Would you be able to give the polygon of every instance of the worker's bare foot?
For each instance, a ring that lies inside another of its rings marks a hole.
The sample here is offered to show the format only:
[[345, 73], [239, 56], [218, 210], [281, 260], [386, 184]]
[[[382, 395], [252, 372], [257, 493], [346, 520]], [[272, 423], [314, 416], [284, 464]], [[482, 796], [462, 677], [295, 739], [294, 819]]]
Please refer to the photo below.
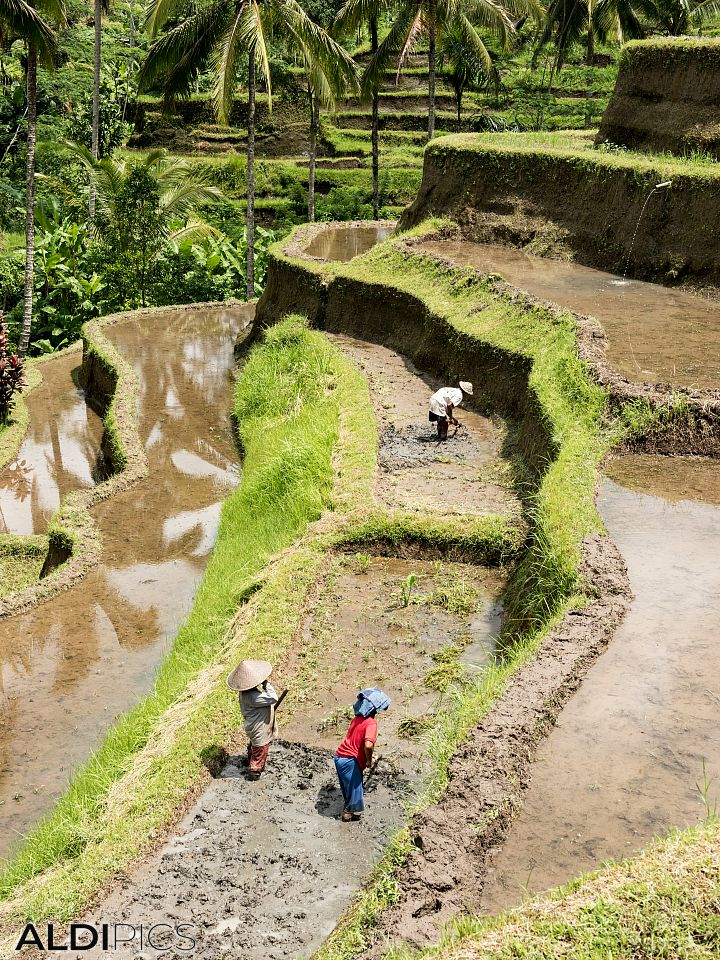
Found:
[[261, 773], [259, 772], [251, 771], [253, 772], [248, 772], [247, 777], [247, 779], [252, 781], [256, 781], [260, 779]]
[[350, 822], [356, 817], [350, 810], [345, 810], [341, 816], [342, 822]]

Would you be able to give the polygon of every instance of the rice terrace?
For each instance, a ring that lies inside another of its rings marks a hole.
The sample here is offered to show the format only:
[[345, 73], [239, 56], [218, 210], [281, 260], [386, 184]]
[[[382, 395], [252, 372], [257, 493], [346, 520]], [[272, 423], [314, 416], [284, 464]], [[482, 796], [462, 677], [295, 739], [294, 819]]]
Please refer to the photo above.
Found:
[[162, 0], [0, 0], [0, 955], [268, 960], [703, 960], [720, 956], [720, 8], [716, 0]]

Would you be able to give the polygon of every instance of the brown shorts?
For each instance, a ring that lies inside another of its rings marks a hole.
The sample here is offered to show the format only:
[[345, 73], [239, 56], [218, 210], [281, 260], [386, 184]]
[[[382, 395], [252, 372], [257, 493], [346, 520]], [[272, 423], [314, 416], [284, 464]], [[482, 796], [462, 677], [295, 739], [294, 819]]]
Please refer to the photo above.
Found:
[[265, 744], [267, 745], [256, 747], [248, 744], [248, 768], [250, 772], [255, 772], [259, 773], [263, 771], [265, 767], [269, 751], [269, 744]]

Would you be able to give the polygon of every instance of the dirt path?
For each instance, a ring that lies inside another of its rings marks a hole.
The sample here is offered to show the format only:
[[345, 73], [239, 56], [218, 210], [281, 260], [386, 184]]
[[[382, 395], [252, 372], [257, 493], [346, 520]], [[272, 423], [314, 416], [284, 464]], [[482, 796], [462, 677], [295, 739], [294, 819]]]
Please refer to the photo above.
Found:
[[[368, 796], [374, 814], [348, 826], [338, 820], [342, 804], [329, 752], [282, 742], [274, 744], [266, 775], [254, 784], [245, 778], [243, 760], [236, 756], [210, 785], [160, 853], [117, 887], [93, 921], [151, 926], [155, 924], [190, 924], [179, 932], [197, 941], [192, 953], [181, 950], [189, 944], [167, 928], [157, 928], [158, 943], [167, 945], [167, 951], [141, 950], [139, 939], [113, 952], [112, 956], [161, 956], [170, 960], [191, 956], [197, 960], [219, 960], [223, 957], [264, 960], [309, 956], [329, 934], [357, 887], [376, 861], [388, 835], [401, 817], [402, 782], [380, 772]], [[99, 950], [65, 954], [78, 959], [108, 955]]]
[[392, 507], [436, 513], [473, 515], [514, 511], [519, 508], [510, 488], [510, 466], [501, 456], [506, 429], [499, 419], [484, 417], [469, 406], [458, 411], [457, 418], [463, 426], [457, 431], [451, 428], [448, 442], [437, 443], [435, 425], [428, 421], [429, 397], [444, 383], [418, 370], [408, 359], [387, 348], [343, 335], [330, 334], [331, 340], [360, 366], [368, 381], [379, 430], [379, 473], [376, 485], [377, 498]]
[[604, 860], [635, 854], [657, 835], [697, 822], [705, 816], [703, 762], [708, 780], [708, 801], [711, 808], [720, 794], [720, 739], [716, 734], [720, 687], [720, 653], [717, 642], [717, 625], [720, 619], [720, 462], [694, 459], [633, 456], [616, 460], [610, 466], [611, 479], [603, 480], [598, 499], [599, 509], [628, 566], [634, 600], [610, 647], [593, 667], [577, 694], [563, 711], [553, 732], [541, 747], [523, 809], [494, 860], [483, 895], [482, 909], [491, 914], [519, 902], [526, 894], [540, 892], [599, 866]]

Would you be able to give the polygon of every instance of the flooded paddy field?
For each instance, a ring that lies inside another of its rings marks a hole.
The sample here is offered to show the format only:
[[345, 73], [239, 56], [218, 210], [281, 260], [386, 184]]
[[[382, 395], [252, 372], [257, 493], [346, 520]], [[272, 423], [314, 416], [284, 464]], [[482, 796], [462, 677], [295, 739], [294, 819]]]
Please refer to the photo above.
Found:
[[[401, 823], [405, 805], [425, 780], [428, 759], [421, 733], [442, 701], [448, 681], [481, 669], [492, 659], [501, 613], [499, 598], [503, 577], [496, 571], [476, 566], [389, 558], [339, 555], [329, 557], [300, 632], [298, 646], [275, 678], [278, 689], [291, 677], [289, 703], [278, 712], [281, 739], [272, 745], [266, 771], [257, 783], [246, 780], [244, 756], [234, 754], [198, 800], [167, 844], [118, 884], [90, 918], [95, 923], [143, 918], [144, 924], [188, 922], [198, 942], [193, 956], [210, 959], [226, 955], [242, 958], [308, 957], [325, 940], [379, 859], [390, 835]], [[378, 769], [367, 781], [365, 814], [359, 823], [341, 824], [342, 800], [331, 758], [352, 716], [351, 705], [360, 686], [382, 685], [393, 701], [389, 712], [379, 717]], [[415, 578], [408, 604], [404, 605], [401, 584]], [[138, 944], [129, 944], [118, 956], [138, 955]], [[168, 943], [168, 958], [184, 955]]]
[[720, 794], [720, 739], [715, 735], [720, 698], [720, 649], [717, 643], [717, 625], [720, 620], [720, 461], [695, 458], [632, 456], [611, 461], [597, 497], [599, 510], [626, 563], [635, 599], [608, 649], [596, 663], [540, 751], [523, 809], [493, 861], [483, 895], [482, 910], [492, 914], [520, 902], [525, 895], [547, 890], [607, 861], [636, 853], [654, 837], [703, 819]]
[[468, 515], [511, 512], [517, 509], [517, 501], [510, 491], [511, 481], [510, 464], [501, 457], [507, 429], [500, 418], [484, 416], [464, 404], [457, 412], [460, 428], [450, 427], [448, 441], [438, 443], [435, 424], [428, 421], [429, 397], [444, 384], [436, 378], [417, 369], [410, 360], [385, 347], [340, 334], [329, 334], [331, 341], [358, 364], [369, 384], [379, 435], [379, 472], [376, 484], [376, 497], [391, 507], [437, 513]]
[[607, 337], [607, 360], [617, 371], [633, 380], [699, 389], [720, 389], [720, 307], [715, 303], [693, 295], [654, 284], [622, 278], [578, 264], [531, 256], [511, 246], [454, 241], [425, 241], [415, 245], [414, 249], [451, 260], [463, 266], [501, 275], [508, 283], [532, 295], [584, 315], [591, 315], [600, 323]]
[[[195, 310], [139, 322], [130, 320], [105, 328], [109, 339], [132, 365], [139, 380], [139, 432], [149, 460], [149, 477], [92, 509], [103, 538], [102, 562], [74, 587], [24, 613], [0, 621], [0, 803], [3, 830], [0, 839], [0, 857], [7, 857], [22, 835], [46, 812], [116, 717], [152, 688], [154, 674], [189, 609], [215, 539], [223, 499], [239, 480], [238, 465], [229, 417], [234, 338], [251, 317], [252, 306]], [[16, 463], [8, 465], [0, 480], [0, 508], [10, 532], [42, 532], [61, 495], [95, 480], [102, 427], [72, 384], [71, 375], [81, 358], [75, 353], [44, 364], [45, 384], [31, 395], [31, 427]], [[26, 495], [11, 478], [28, 464]]]
[[43, 363], [41, 369], [44, 381], [26, 398], [30, 424], [16, 456], [0, 473], [0, 532], [27, 535], [45, 532], [49, 521], [65, 495], [73, 490], [94, 485], [103, 474], [100, 450], [103, 431], [102, 419], [86, 402], [84, 391], [73, 383], [73, 375], [82, 360], [78, 350]]
[[394, 230], [394, 224], [382, 223], [377, 224], [370, 223], [358, 225], [330, 227], [321, 231], [306, 246], [304, 252], [307, 256], [329, 261], [347, 262], [356, 257], [368, 252], [372, 247], [388, 238]]

